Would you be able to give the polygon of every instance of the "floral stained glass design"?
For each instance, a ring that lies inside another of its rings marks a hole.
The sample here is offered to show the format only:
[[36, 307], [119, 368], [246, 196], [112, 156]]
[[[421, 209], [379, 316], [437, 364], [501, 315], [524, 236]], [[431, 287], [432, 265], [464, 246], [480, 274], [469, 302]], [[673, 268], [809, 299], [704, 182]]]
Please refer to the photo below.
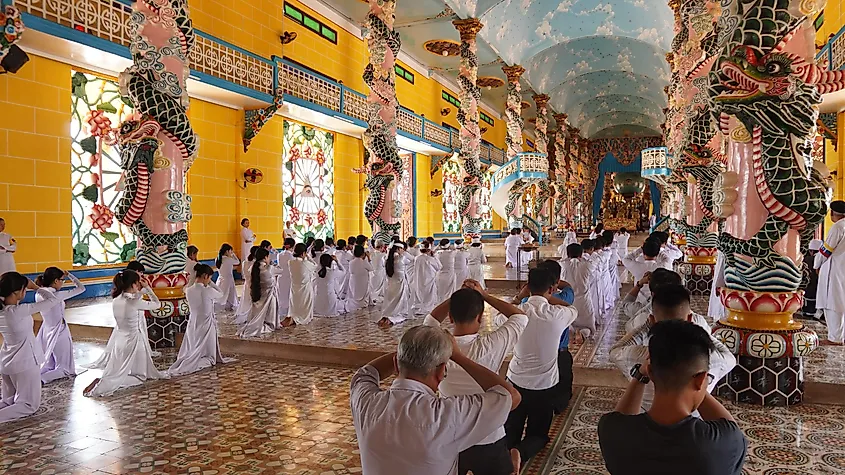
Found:
[[122, 98], [117, 82], [81, 72], [72, 72], [71, 79], [72, 108], [71, 127], [72, 238], [74, 266], [113, 264], [129, 261], [134, 255], [136, 243], [131, 230], [116, 220], [111, 210], [119, 199], [118, 185], [121, 174], [119, 149], [110, 145], [114, 130], [133, 110], [127, 99]]
[[402, 176], [397, 186], [396, 195], [400, 203], [394, 208], [401, 211], [400, 221], [401, 225], [401, 234], [402, 239], [406, 239], [414, 234], [415, 192], [413, 184], [414, 162], [415, 154], [411, 152], [405, 152], [399, 152], [404, 164]]
[[322, 239], [334, 236], [335, 214], [333, 173], [334, 167], [334, 138], [332, 133], [285, 120], [284, 125], [284, 152], [283, 163], [284, 221], [289, 222], [297, 240], [301, 242], [311, 236]]
[[[442, 167], [443, 179], [443, 229], [445, 233], [460, 233], [462, 229], [462, 222], [458, 211], [460, 185], [464, 174], [463, 168], [458, 160], [451, 159], [444, 162]], [[491, 190], [491, 174], [489, 170], [484, 172], [482, 180], [482, 185], [479, 196], [479, 212], [482, 219], [482, 229], [492, 229]]]

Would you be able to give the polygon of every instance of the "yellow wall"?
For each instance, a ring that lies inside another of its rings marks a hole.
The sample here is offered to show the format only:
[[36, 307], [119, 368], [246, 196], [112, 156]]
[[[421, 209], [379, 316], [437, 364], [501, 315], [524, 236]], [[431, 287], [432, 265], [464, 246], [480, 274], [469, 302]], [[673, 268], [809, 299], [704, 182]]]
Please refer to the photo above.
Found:
[[[834, 199], [845, 199], [845, 112], [840, 112], [838, 118], [838, 145], [835, 150], [831, 141], [826, 141], [825, 162], [831, 172], [836, 172], [834, 184]], [[828, 0], [824, 10], [825, 20], [821, 28], [816, 33], [816, 44], [821, 46], [827, 43], [830, 35], [838, 32], [845, 24], [845, 6], [838, 0]], [[832, 224], [828, 216], [825, 222], [825, 230], [829, 229]]]
[[71, 98], [70, 91], [70, 66], [31, 55], [31, 61], [15, 75], [0, 75], [0, 175], [0, 217], [5, 218], [8, 232], [18, 241], [18, 250], [15, 256], [18, 270], [25, 273], [42, 271], [51, 264], [70, 269], [72, 264], [70, 160], [71, 156], [70, 123]]

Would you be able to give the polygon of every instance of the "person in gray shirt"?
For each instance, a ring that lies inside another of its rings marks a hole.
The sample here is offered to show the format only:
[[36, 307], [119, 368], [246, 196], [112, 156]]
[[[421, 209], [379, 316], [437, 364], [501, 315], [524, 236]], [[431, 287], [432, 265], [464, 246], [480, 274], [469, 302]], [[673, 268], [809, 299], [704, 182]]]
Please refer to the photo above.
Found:
[[[606, 467], [611, 475], [741, 475], [747, 451], [747, 444], [744, 435], [726, 408], [706, 391], [713, 377], [709, 371], [709, 357], [713, 344], [707, 332], [694, 323], [678, 320], [657, 322], [651, 329], [649, 343], [649, 359], [647, 363], [634, 366], [631, 372], [633, 378], [613, 412], [603, 415], [598, 426], [599, 440]], [[640, 413], [644, 389], [650, 383], [654, 384], [654, 400], [648, 412]], [[702, 419], [692, 416], [697, 409]]]

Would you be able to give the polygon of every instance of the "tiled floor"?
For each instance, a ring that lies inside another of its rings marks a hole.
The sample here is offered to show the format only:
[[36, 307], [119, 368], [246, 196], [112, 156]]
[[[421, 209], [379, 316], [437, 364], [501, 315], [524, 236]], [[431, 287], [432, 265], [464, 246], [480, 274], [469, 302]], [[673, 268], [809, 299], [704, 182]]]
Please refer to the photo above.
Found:
[[[806, 404], [790, 408], [764, 409], [744, 405], [738, 406], [728, 404], [728, 408], [744, 431], [749, 444], [746, 462], [743, 473], [747, 475], [799, 475], [840, 474], [845, 473], [845, 407]], [[606, 474], [596, 432], [596, 426], [601, 415], [613, 409], [623, 392], [619, 389], [607, 388], [588, 388], [574, 400], [570, 419], [564, 435], [559, 441], [557, 455], [550, 472], [554, 475], [581, 475]]]
[[[21, 474], [204, 474], [208, 475], [261, 474], [334, 475], [362, 473], [348, 403], [348, 382], [353, 370], [241, 358], [236, 362], [177, 379], [153, 382], [108, 398], [83, 398], [81, 389], [100, 373], [92, 369], [76, 378], [47, 385], [44, 389], [44, 403], [36, 416], [0, 427], [0, 473]], [[845, 407], [805, 405], [788, 409], [763, 409], [729, 406], [746, 433], [750, 444], [746, 475], [804, 474], [845, 473]], [[605, 474], [597, 442], [596, 423], [602, 413], [612, 410], [622, 390], [606, 388], [576, 388], [571, 409], [555, 419], [550, 446], [536, 459], [527, 464], [522, 474]], [[80, 342], [76, 344], [79, 363], [90, 362], [102, 352], [102, 344]], [[167, 351], [156, 363], [167, 367], [174, 355]]]

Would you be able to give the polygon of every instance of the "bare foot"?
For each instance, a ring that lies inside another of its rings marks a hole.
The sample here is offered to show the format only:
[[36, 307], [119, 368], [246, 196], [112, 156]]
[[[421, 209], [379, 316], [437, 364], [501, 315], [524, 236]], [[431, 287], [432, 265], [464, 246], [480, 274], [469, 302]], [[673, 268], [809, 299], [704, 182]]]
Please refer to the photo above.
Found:
[[96, 385], [100, 382], [100, 378], [97, 378], [89, 384], [83, 391], [83, 394], [86, 395], [92, 391]]
[[510, 263], [506, 263], [506, 268], [513, 268], [512, 264]]
[[843, 343], [839, 343], [833, 342], [829, 340], [823, 340], [819, 343], [823, 346], [843, 346]]
[[284, 327], [292, 327], [296, 325], [295, 321], [290, 317], [286, 317], [282, 322], [281, 325]]
[[510, 454], [514, 470], [512, 473], [513, 475], [517, 475], [520, 473], [521, 465], [521, 459], [519, 451], [515, 448], [510, 449]]
[[377, 324], [381, 328], [385, 329], [391, 327], [393, 324], [388, 318], [384, 317], [383, 318], [379, 320]]
[[582, 344], [584, 340], [583, 336], [579, 333], [576, 333], [575, 336], [575, 343], [578, 344]]

